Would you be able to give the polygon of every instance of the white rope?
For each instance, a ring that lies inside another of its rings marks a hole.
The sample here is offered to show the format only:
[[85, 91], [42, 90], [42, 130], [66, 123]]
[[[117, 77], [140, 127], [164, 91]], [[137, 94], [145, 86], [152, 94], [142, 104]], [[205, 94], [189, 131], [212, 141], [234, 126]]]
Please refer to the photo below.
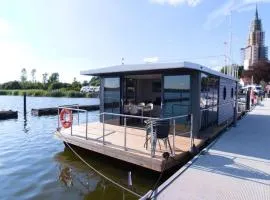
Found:
[[[99, 175], [105, 179], [119, 187], [128, 192], [129, 192], [134, 195], [140, 198], [141, 197], [142, 197], [141, 195], [121, 185], [116, 182], [103, 174], [96, 169], [84, 160], [70, 145], [66, 142], [65, 142], [66, 144], [77, 157], [90, 168], [94, 171]], [[58, 132], [63, 136], [59, 130]]]

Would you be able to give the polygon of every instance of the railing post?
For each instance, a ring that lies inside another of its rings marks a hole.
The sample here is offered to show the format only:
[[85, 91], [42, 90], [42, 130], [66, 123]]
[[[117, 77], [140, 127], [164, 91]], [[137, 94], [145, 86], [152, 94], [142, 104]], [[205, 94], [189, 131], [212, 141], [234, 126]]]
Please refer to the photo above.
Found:
[[[79, 110], [77, 110], [78, 114], [78, 126], [79, 124]], [[79, 106], [77, 106], [77, 109], [79, 109]]]
[[126, 143], [126, 128], [127, 130], [126, 123], [126, 115], [124, 118], [124, 146], [125, 152], [127, 150]]
[[155, 137], [154, 139], [153, 126], [153, 121], [151, 120], [150, 124], [151, 122], [151, 157], [154, 157], [155, 153], [155, 148], [154, 150], [155, 146], [154, 148], [155, 145], [154, 144]]
[[104, 120], [105, 116], [104, 118], [104, 113], [102, 113], [102, 117], [103, 127], [103, 145], [105, 145], [105, 118]]
[[58, 129], [60, 128], [60, 124], [59, 111], [59, 107], [58, 109]]
[[175, 119], [173, 119], [173, 156], [175, 156], [175, 137], [176, 129], [175, 131], [176, 127]]
[[71, 122], [71, 135], [72, 137], [72, 132], [73, 124]]
[[88, 135], [87, 137], [88, 131], [88, 111], [86, 111], [86, 140], [88, 139]]
[[193, 114], [191, 114], [190, 117], [191, 122], [190, 125], [191, 123], [190, 132], [190, 150], [193, 151], [193, 144], [194, 146], [193, 139]]

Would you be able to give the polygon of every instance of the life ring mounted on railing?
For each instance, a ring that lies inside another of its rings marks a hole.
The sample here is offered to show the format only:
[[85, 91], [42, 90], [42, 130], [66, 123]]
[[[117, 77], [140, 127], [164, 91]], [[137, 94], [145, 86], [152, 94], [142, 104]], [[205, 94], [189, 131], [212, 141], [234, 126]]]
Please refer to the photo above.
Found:
[[72, 111], [69, 109], [64, 108], [64, 109], [61, 110], [60, 115], [60, 119], [62, 126], [62, 127], [67, 128], [71, 127], [73, 119]]

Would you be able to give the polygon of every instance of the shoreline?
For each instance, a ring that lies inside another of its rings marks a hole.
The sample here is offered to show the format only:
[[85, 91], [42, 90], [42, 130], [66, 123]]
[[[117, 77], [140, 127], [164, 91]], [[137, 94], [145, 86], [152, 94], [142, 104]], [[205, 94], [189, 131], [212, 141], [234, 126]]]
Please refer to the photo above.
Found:
[[0, 96], [23, 96], [25, 92], [26, 94], [26, 96], [37, 97], [54, 97], [61, 98], [59, 97], [74, 98], [97, 98], [99, 94], [95, 93], [82, 93], [78, 91], [72, 90], [60, 90], [62, 89], [56, 90], [50, 90], [34, 89], [30, 89], [28, 90], [0, 90]]

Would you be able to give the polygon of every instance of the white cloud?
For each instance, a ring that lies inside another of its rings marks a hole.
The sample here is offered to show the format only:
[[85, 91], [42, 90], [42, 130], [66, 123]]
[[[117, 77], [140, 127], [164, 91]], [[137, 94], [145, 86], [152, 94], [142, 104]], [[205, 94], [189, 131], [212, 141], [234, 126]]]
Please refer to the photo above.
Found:
[[143, 61], [147, 63], [154, 63], [159, 61], [159, 58], [157, 57], [146, 57], [148, 58], [144, 58]]
[[180, 5], [183, 4], [187, 4], [189, 6], [194, 7], [198, 5], [203, 1], [201, 0], [150, 0], [151, 4], [152, 3], [162, 4], [160, 5], [168, 4], [174, 6]]
[[252, 10], [255, 6], [256, 3], [270, 3], [270, 0], [259, 0], [261, 1], [255, 0], [229, 0], [218, 8], [214, 10], [209, 14], [205, 23], [204, 26], [206, 29], [210, 29], [210, 28], [219, 26], [226, 18], [232, 12], [243, 12]]

